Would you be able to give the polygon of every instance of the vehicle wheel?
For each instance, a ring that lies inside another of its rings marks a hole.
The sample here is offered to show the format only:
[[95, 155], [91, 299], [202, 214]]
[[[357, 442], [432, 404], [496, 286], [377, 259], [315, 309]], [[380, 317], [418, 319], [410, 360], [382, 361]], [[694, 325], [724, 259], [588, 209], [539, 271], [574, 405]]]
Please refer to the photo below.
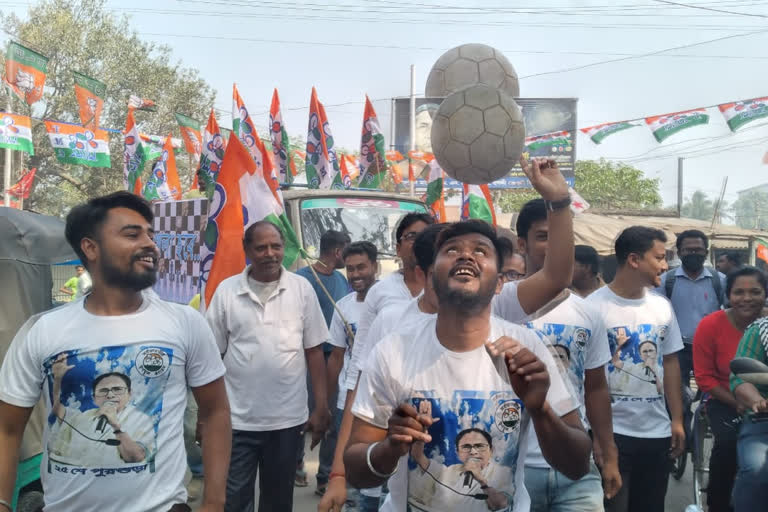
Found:
[[672, 460], [672, 465], [670, 473], [675, 479], [679, 481], [683, 476], [685, 472], [687, 464], [688, 452], [684, 451], [680, 456]]
[[42, 510], [44, 506], [44, 500], [43, 493], [39, 491], [30, 491], [21, 495], [17, 501], [16, 512], [38, 512]]
[[702, 414], [698, 413], [694, 425], [694, 442], [693, 467], [694, 495], [695, 501], [698, 506], [703, 508], [706, 502], [706, 495], [709, 477], [709, 467], [711, 451], [714, 441], [713, 435], [709, 428], [707, 418]]

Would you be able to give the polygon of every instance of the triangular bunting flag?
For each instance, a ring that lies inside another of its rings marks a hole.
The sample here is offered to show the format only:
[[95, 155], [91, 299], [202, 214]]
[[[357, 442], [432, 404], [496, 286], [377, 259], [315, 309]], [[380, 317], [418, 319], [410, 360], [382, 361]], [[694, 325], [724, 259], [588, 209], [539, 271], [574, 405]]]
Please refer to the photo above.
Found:
[[709, 120], [709, 116], [705, 108], [700, 108], [686, 111], [649, 117], [645, 119], [646, 123], [649, 127], [658, 142], [662, 142], [671, 136], [685, 129], [700, 125], [708, 124]]

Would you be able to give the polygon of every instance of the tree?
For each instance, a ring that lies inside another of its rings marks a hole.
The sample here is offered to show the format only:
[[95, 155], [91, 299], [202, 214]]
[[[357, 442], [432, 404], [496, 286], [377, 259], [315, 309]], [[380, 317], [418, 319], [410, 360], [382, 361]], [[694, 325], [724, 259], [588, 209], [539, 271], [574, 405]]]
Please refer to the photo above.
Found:
[[748, 229], [757, 229], [764, 230], [768, 229], [768, 193], [755, 190], [738, 195], [740, 196], [734, 203], [732, 209], [735, 215], [735, 222], [740, 227]]
[[[622, 163], [610, 162], [603, 159], [598, 161], [586, 160], [576, 162], [574, 171], [575, 177], [575, 189], [590, 203], [591, 207], [603, 209], [656, 209], [662, 207], [662, 200], [659, 191], [659, 180], [645, 177], [641, 170]], [[505, 212], [518, 211], [524, 203], [539, 196], [533, 189], [519, 189], [506, 191], [495, 191], [494, 202]]]
[[702, 220], [711, 220], [714, 214], [715, 204], [704, 192], [697, 190], [692, 195], [689, 200], [684, 202], [681, 209], [681, 215], [684, 217]]
[[[179, 138], [178, 128], [173, 113], [180, 112], [204, 122], [214, 101], [215, 93], [195, 70], [184, 68], [174, 61], [169, 47], [140, 40], [125, 16], [118, 18], [107, 9], [105, 0], [45, 0], [29, 9], [27, 20], [21, 20], [14, 15], [0, 15], [3, 28], [16, 40], [49, 57], [48, 72], [43, 100], [30, 109], [16, 99], [13, 107], [16, 112], [33, 115], [38, 118], [80, 122], [75, 98], [72, 72], [77, 71], [102, 81], [108, 87], [100, 126], [122, 131], [125, 126], [128, 96], [132, 94], [155, 100], [159, 110], [155, 113], [137, 112], [136, 117], [142, 132], [165, 136], [172, 132]], [[52, 215], [63, 215], [73, 205], [93, 197], [122, 189], [123, 138], [120, 133], [110, 133], [111, 168], [107, 169], [61, 164], [55, 158], [42, 122], [33, 122], [34, 156], [28, 159], [25, 167], [38, 169], [36, 185], [26, 206]], [[191, 183], [191, 171], [185, 152], [176, 155], [183, 185]]]

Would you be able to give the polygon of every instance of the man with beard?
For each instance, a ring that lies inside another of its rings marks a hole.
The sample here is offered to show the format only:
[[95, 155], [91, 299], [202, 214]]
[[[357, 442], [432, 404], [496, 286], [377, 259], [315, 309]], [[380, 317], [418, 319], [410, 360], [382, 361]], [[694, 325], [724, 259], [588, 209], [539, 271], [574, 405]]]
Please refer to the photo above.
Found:
[[[226, 506], [227, 512], [248, 512], [254, 510], [254, 485], [258, 475], [260, 492], [258, 511], [291, 510], [298, 449], [305, 431], [312, 431], [312, 448], [318, 444], [327, 430], [331, 419], [327, 398], [326, 368], [322, 345], [330, 338], [316, 294], [307, 280], [283, 268], [284, 238], [280, 228], [268, 221], [257, 221], [246, 229], [243, 242], [246, 259], [251, 262], [242, 273], [223, 280], [216, 290], [206, 313], [227, 370], [225, 380], [232, 411], [233, 429]], [[316, 407], [310, 416], [308, 407], [307, 377], [309, 373]]]
[[[382, 511], [423, 510], [495, 510], [528, 511], [529, 500], [523, 484], [523, 469], [519, 461], [524, 459], [531, 421], [539, 437], [545, 459], [570, 478], [578, 479], [589, 471], [590, 441], [578, 417], [576, 400], [571, 396], [544, 342], [531, 330], [491, 317], [491, 300], [502, 284], [500, 273], [502, 264], [495, 230], [483, 221], [465, 221], [448, 227], [437, 236], [435, 262], [428, 277], [439, 301], [437, 316], [405, 335], [393, 333], [376, 344], [361, 374], [360, 389], [352, 411], [355, 418], [344, 460], [351, 484], [362, 487], [377, 485], [389, 478], [389, 492]], [[473, 454], [489, 450], [506, 479], [489, 489], [483, 472], [468, 466], [453, 478], [441, 480], [439, 465], [457, 464], [459, 460], [451, 445], [468, 427], [489, 433], [492, 442], [478, 438], [466, 451]], [[419, 442], [418, 463], [410, 455], [412, 446]], [[435, 481], [435, 486], [420, 486], [429, 479]]]
[[724, 302], [725, 276], [717, 271], [704, 266], [708, 251], [708, 238], [703, 232], [694, 229], [684, 231], [677, 236], [676, 247], [682, 266], [668, 271], [662, 276], [660, 285], [656, 288], [657, 292], [665, 296], [671, 301], [679, 326], [683, 341], [683, 349], [678, 354], [683, 391], [684, 411], [684, 423], [688, 440], [690, 437], [690, 427], [692, 419], [691, 404], [692, 400], [688, 391], [693, 370], [693, 338], [697, 327], [704, 317], [720, 309]]
[[[127, 192], [118, 192], [73, 208], [67, 217], [65, 236], [92, 276], [93, 288], [87, 297], [30, 319], [21, 329], [10, 347], [0, 373], [0, 501], [10, 503], [22, 434], [31, 411], [43, 392], [49, 420], [45, 430], [42, 479], [47, 511], [136, 510], [159, 512], [188, 510], [183, 480], [186, 468], [182, 430], [188, 385], [199, 405], [206, 476], [202, 511], [223, 510], [231, 431], [228, 404], [223, 378], [224, 371], [212, 333], [202, 317], [190, 308], [165, 302], [142, 292], [156, 281], [159, 252], [153, 241], [152, 208], [145, 200]], [[61, 424], [97, 406], [100, 410], [87, 427], [72, 429], [69, 435], [82, 445], [104, 453], [104, 446], [117, 447], [112, 456], [94, 460], [86, 450], [67, 453], [66, 465], [56, 464], [54, 434]], [[154, 428], [134, 440], [127, 402], [130, 398], [138, 412], [152, 420]]]

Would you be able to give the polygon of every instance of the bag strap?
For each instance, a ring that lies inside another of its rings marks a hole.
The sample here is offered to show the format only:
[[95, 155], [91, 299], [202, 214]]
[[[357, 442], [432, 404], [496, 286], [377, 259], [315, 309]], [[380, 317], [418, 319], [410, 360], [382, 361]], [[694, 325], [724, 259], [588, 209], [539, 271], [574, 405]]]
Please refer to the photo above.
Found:
[[673, 290], [676, 279], [675, 270], [668, 270], [665, 275], [665, 294], [667, 298], [671, 300]]

